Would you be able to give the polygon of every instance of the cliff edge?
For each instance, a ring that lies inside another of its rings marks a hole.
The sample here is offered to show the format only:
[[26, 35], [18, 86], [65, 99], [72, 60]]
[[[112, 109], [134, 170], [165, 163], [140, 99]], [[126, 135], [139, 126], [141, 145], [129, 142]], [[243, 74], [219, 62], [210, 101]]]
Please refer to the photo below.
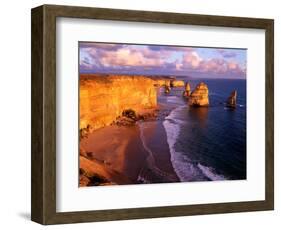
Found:
[[117, 117], [122, 115], [123, 111], [131, 109], [140, 114], [144, 112], [147, 109], [151, 109], [157, 107], [157, 94], [154, 85], [155, 82], [151, 79], [143, 76], [109, 75], [103, 76], [92, 74], [82, 74], [80, 77], [80, 129], [87, 128], [88, 124], [94, 130], [109, 125], [116, 120]]

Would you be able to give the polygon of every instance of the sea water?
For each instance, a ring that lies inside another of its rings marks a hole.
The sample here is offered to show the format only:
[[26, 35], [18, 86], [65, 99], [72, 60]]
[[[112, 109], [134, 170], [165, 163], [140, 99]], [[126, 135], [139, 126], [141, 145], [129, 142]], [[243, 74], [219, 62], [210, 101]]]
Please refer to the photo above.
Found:
[[[168, 106], [174, 106], [174, 108], [162, 123], [165, 129], [170, 152], [172, 165], [181, 182], [182, 181], [230, 180], [239, 180], [246, 179], [246, 84], [246, 80], [235, 79], [231, 80], [221, 79], [206, 79], [202, 80], [189, 80], [193, 90], [199, 82], [202, 81], [208, 85], [209, 91], [209, 99], [210, 105], [207, 107], [192, 107], [188, 106], [188, 101], [182, 97], [183, 87], [176, 88], [172, 88], [170, 94], [166, 95], [161, 91], [158, 97], [158, 102]], [[236, 109], [229, 109], [225, 107], [225, 102], [233, 90], [237, 90], [237, 105]]]

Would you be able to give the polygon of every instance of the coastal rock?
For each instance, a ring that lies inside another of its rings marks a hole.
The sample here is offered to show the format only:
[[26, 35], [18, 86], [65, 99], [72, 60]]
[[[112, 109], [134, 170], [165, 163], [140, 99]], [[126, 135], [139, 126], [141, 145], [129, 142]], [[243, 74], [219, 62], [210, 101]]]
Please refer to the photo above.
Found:
[[235, 89], [228, 98], [226, 102], [226, 107], [232, 108], [236, 108], [237, 93], [237, 92]]
[[145, 110], [155, 108], [157, 105], [157, 95], [153, 80], [144, 76], [112, 75], [108, 75], [82, 74], [80, 76], [80, 131], [90, 126], [92, 131], [93, 131], [102, 127], [108, 126], [114, 122], [117, 117], [121, 116], [123, 112], [129, 109], [134, 110], [138, 115]]
[[137, 120], [137, 115], [135, 111], [131, 109], [126, 109], [128, 110], [125, 110], [122, 112], [122, 116], [129, 118], [133, 120]]
[[171, 89], [170, 86], [165, 85], [165, 94], [171, 93], [170, 92]]
[[79, 168], [79, 187], [88, 186], [110, 185], [121, 184], [129, 184], [131, 183], [130, 179], [119, 173], [118, 171], [114, 170], [110, 167], [103, 161], [94, 158], [90, 159], [87, 158], [82, 156], [79, 156], [80, 167]]
[[170, 80], [168, 79], [162, 78], [164, 79], [161, 78], [159, 79], [154, 79], [154, 86], [161, 87], [167, 85], [171, 86], [170, 85]]
[[208, 106], [209, 104], [208, 88], [206, 84], [202, 82], [200, 82], [192, 92], [189, 99], [189, 105], [192, 106]]
[[118, 118], [117, 119], [115, 122], [116, 125], [121, 126], [131, 126], [135, 124], [136, 122], [137, 121], [133, 119], [128, 117], [123, 116]]
[[186, 82], [185, 87], [185, 91], [183, 93], [184, 98], [185, 97], [189, 97], [191, 93], [191, 88], [189, 82]]
[[171, 81], [170, 80], [166, 80], [164, 85], [162, 86], [167, 87], [165, 86], [170, 87], [171, 85]]
[[79, 178], [79, 186], [81, 187], [90, 186], [90, 179], [84, 175], [80, 175]]
[[185, 84], [184, 81], [180, 80], [173, 80], [170, 82], [170, 86], [173, 87], [184, 87]]

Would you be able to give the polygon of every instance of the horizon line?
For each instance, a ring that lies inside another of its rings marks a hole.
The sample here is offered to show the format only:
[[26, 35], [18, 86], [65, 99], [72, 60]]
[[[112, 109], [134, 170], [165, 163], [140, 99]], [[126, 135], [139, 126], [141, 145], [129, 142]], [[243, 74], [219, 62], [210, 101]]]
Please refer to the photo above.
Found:
[[246, 76], [245, 78], [235, 77], [236, 78], [223, 77], [197, 77], [185, 75], [167, 74], [149, 74], [131, 73], [109, 73], [85, 72], [81, 72], [80, 71], [79, 76], [82, 74], [86, 74], [99, 75], [97, 74], [104, 75], [120, 75], [137, 76], [146, 76], [163, 77], [183, 77], [192, 79], [196, 80], [197, 79], [217, 79], [234, 80], [246, 80]]

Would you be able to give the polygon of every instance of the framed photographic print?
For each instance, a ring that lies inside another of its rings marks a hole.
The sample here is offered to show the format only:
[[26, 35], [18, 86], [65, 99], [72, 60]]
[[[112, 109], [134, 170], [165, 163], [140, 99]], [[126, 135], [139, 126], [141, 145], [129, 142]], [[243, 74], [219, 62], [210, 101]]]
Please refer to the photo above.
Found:
[[43, 5], [32, 10], [32, 211], [31, 219], [42, 224], [53, 224], [161, 217], [266, 210], [274, 209], [274, 98], [273, 65], [274, 61], [273, 20], [264, 19], [138, 11], [51, 5]]

